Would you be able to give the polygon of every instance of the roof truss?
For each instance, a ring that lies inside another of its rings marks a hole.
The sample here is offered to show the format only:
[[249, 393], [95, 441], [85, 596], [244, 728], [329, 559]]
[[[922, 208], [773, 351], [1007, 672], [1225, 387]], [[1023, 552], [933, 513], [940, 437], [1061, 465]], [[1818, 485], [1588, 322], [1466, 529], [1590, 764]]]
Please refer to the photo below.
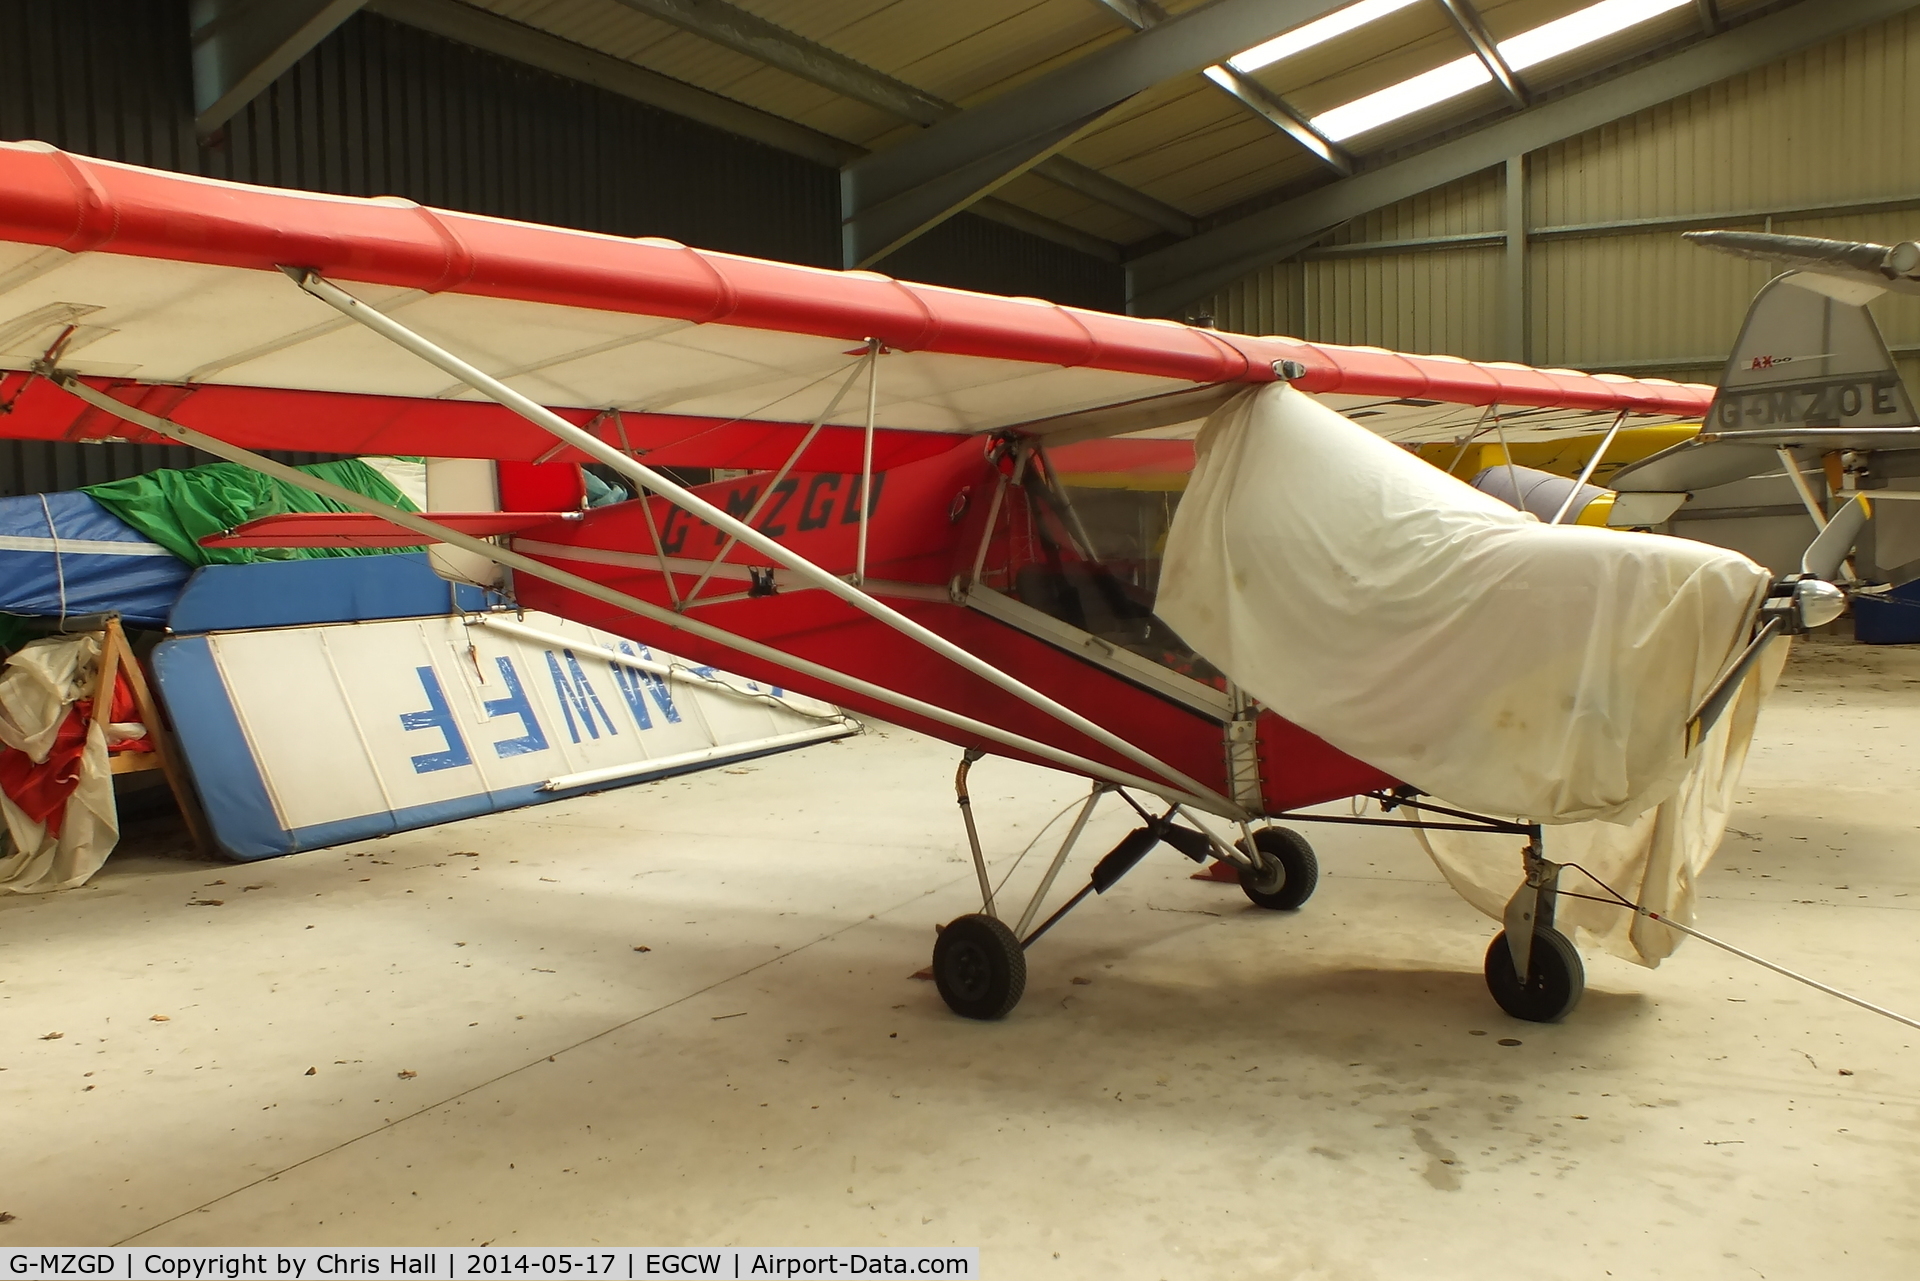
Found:
[[1166, 315], [1265, 264], [1291, 257], [1343, 222], [1761, 66], [1853, 30], [1920, 7], [1920, 0], [1851, 0], [1843, 5], [1801, 0], [1620, 75], [1517, 112], [1418, 153], [1275, 204], [1128, 262], [1129, 309], [1136, 314]]
[[[866, 149], [784, 118], [457, 0], [371, 0], [367, 9], [383, 17], [751, 139], [834, 169]], [[1112, 263], [1121, 260], [1118, 245], [1006, 202], [990, 198], [976, 203], [973, 213]]]
[[[1209, 81], [1247, 109], [1293, 139], [1318, 160], [1342, 175], [1353, 173], [1352, 157], [1313, 127], [1309, 121], [1282, 98], [1223, 60], [1205, 68], [1203, 73]], [[1138, 32], [1166, 20], [1168, 16], [1155, 0], [1093, 0]]]
[[[615, 0], [627, 8], [671, 24], [707, 40], [915, 124], [931, 126], [960, 113], [960, 107], [801, 36], [723, 0]], [[1092, 168], [1059, 156], [1046, 156], [1031, 167], [1048, 180], [1178, 235], [1192, 235], [1194, 220], [1175, 207], [1152, 198]]]
[[196, 131], [203, 137], [213, 134], [278, 77], [355, 12], [367, 0], [192, 0], [188, 8]]
[[1098, 50], [947, 119], [899, 145], [854, 161], [843, 170], [843, 256], [848, 267], [873, 262], [1027, 170], [1032, 170], [1138, 93], [1223, 61], [1269, 37], [1344, 6], [1345, 0], [1215, 0]]
[[1514, 105], [1523, 108], [1529, 105], [1529, 97], [1515, 73], [1507, 63], [1470, 0], [1437, 0], [1437, 2]]

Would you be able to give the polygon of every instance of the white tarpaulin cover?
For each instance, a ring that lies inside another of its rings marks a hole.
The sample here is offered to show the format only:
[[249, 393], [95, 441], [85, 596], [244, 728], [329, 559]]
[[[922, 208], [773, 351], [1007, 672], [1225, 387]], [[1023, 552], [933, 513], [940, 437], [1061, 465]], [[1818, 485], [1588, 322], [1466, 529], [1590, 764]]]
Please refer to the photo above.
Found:
[[[1738, 553], [1687, 540], [1582, 527], [1550, 527], [1448, 476], [1283, 383], [1244, 393], [1212, 416], [1197, 441], [1198, 464], [1169, 536], [1156, 612], [1197, 650], [1273, 711], [1445, 803], [1482, 813], [1559, 824], [1598, 822], [1583, 833], [1550, 831], [1546, 855], [1555, 861], [1599, 859], [1616, 886], [1632, 894], [1658, 879], [1670, 892], [1646, 891], [1667, 907], [1683, 907], [1691, 879], [1717, 842], [1757, 707], [1758, 681], [1690, 758], [1684, 751], [1684, 722], [1744, 640], [1769, 574]], [[1496, 917], [1522, 876], [1517, 837], [1437, 843], [1433, 853], [1456, 888]], [[1629, 944], [1630, 913], [1596, 907], [1603, 942], [1636, 960], [1655, 961], [1669, 946]]]
[[[22, 892], [41, 892], [74, 887], [84, 882], [103, 864], [117, 841], [117, 814], [108, 759], [109, 728], [89, 720], [85, 745], [79, 760], [79, 782], [67, 801], [57, 837], [0, 793], [0, 819], [4, 819], [4, 838], [0, 838], [0, 889]], [[36, 763], [45, 762], [73, 703], [94, 693], [102, 642], [98, 632], [35, 640], [14, 653], [0, 672], [0, 744], [23, 752]]]

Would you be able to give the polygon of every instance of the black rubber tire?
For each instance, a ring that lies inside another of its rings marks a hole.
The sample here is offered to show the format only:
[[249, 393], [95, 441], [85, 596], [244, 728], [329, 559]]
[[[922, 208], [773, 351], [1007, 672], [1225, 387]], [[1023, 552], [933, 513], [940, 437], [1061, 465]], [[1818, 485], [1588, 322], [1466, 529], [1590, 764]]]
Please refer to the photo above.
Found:
[[1584, 965], [1571, 941], [1554, 929], [1541, 927], [1536, 929], [1532, 938], [1530, 974], [1524, 984], [1516, 972], [1505, 932], [1496, 935], [1487, 952], [1484, 967], [1488, 988], [1501, 1008], [1511, 1016], [1531, 1022], [1550, 1023], [1563, 1019], [1578, 1003], [1584, 991]]
[[1316, 855], [1307, 840], [1296, 831], [1280, 827], [1268, 827], [1255, 832], [1253, 838], [1256, 849], [1266, 856], [1266, 872], [1263, 876], [1242, 868], [1239, 874], [1241, 887], [1249, 900], [1259, 907], [1271, 910], [1296, 910], [1311, 897], [1317, 887], [1319, 872]]
[[1000, 920], [980, 913], [957, 917], [940, 932], [933, 951], [933, 975], [941, 997], [955, 1013], [971, 1019], [992, 1020], [1004, 1017], [1018, 1004], [1024, 992], [1027, 974], [1025, 954], [1013, 932]]

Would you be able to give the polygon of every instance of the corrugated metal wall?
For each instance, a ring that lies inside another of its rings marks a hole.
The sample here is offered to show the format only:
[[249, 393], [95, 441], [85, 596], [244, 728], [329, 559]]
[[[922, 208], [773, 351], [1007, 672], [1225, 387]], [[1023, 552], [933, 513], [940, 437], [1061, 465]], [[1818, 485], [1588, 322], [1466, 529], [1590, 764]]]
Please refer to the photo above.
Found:
[[[202, 148], [193, 134], [186, 0], [0, 0], [0, 139], [38, 139], [84, 154], [221, 178], [354, 195], [398, 195], [442, 207], [627, 235], [665, 236], [708, 248], [830, 267], [839, 261], [837, 173], [787, 153], [365, 13], [354, 16], [236, 117], [219, 146]], [[963, 216], [882, 266], [891, 272], [953, 286], [1043, 296], [1067, 303], [1118, 310], [1123, 282], [1117, 267], [972, 216]], [[198, 461], [182, 449], [0, 443], [0, 495], [57, 488]]]
[[[1747, 211], [1798, 210], [1771, 223], [1779, 232], [1891, 242], [1920, 235], [1920, 97], [1920, 16], [1911, 13], [1553, 146], [1529, 157], [1528, 208], [1529, 341], [1527, 355], [1535, 364], [1714, 379], [1752, 295], [1771, 273], [1765, 266], [1690, 247], [1673, 227], [1626, 234], [1593, 231], [1590, 224]], [[1210, 305], [1221, 328], [1484, 358], [1511, 358], [1504, 327], [1505, 250], [1499, 243], [1351, 254], [1366, 243], [1504, 231], [1504, 174], [1494, 169], [1358, 219], [1298, 259], [1265, 268], [1223, 290]], [[1887, 297], [1874, 307], [1911, 383], [1920, 383], [1920, 298]], [[1856, 201], [1907, 199], [1909, 207], [1867, 214], [1813, 215], [1804, 210]], [[1730, 225], [1764, 230], [1759, 220]]]

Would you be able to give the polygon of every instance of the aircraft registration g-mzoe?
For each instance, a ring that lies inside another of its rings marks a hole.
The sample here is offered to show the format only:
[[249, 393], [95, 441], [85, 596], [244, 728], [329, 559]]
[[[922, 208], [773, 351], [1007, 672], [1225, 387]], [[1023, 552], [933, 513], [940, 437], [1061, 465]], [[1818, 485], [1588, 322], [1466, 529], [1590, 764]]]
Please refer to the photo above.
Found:
[[[939, 934], [933, 966], [943, 998], [963, 1016], [999, 1018], [1021, 997], [1027, 947], [1089, 893], [1105, 891], [1158, 844], [1233, 864], [1254, 904], [1294, 909], [1313, 892], [1318, 868], [1307, 841], [1267, 820], [1341, 798], [1372, 797], [1398, 816], [1349, 820], [1512, 834], [1514, 897], [1486, 961], [1489, 987], [1512, 1014], [1548, 1021], [1570, 1010], [1583, 982], [1579, 956], [1552, 927], [1557, 867], [1542, 854], [1543, 813], [1486, 817], [1422, 800], [1421, 781], [1348, 753], [1254, 697], [1225, 655], [1197, 653], [1154, 612], [1161, 560], [1202, 421], [1281, 383], [1395, 442], [1463, 438], [1490, 426], [1515, 437], [1701, 418], [1711, 388], [1263, 338], [701, 251], [668, 241], [614, 237], [433, 210], [403, 200], [346, 198], [222, 183], [87, 159], [34, 143], [0, 147], [0, 435], [47, 440], [186, 443], [330, 495], [367, 515], [265, 517], [226, 535], [232, 544], [432, 545], [443, 574], [504, 585], [522, 603], [683, 653], [939, 736], [965, 749], [957, 786], [985, 901]], [[987, 751], [1076, 772], [1093, 784], [1074, 826], [1022, 911], [999, 910], [967, 805], [966, 767]], [[429, 512], [407, 514], [288, 470], [258, 450], [430, 456]], [[1108, 796], [1139, 811], [1142, 825], [1096, 863], [1087, 885], [1035, 924], [1093, 808]], [[591, 461], [620, 472], [642, 497], [584, 513], [542, 506], [543, 479]], [[1759, 600], [1707, 640], [1715, 663], [1742, 650]], [[1645, 535], [1555, 530], [1590, 559]], [[687, 488], [664, 472], [676, 467], [748, 470], [747, 477]], [[1679, 761], [1686, 707], [1656, 728]]]

